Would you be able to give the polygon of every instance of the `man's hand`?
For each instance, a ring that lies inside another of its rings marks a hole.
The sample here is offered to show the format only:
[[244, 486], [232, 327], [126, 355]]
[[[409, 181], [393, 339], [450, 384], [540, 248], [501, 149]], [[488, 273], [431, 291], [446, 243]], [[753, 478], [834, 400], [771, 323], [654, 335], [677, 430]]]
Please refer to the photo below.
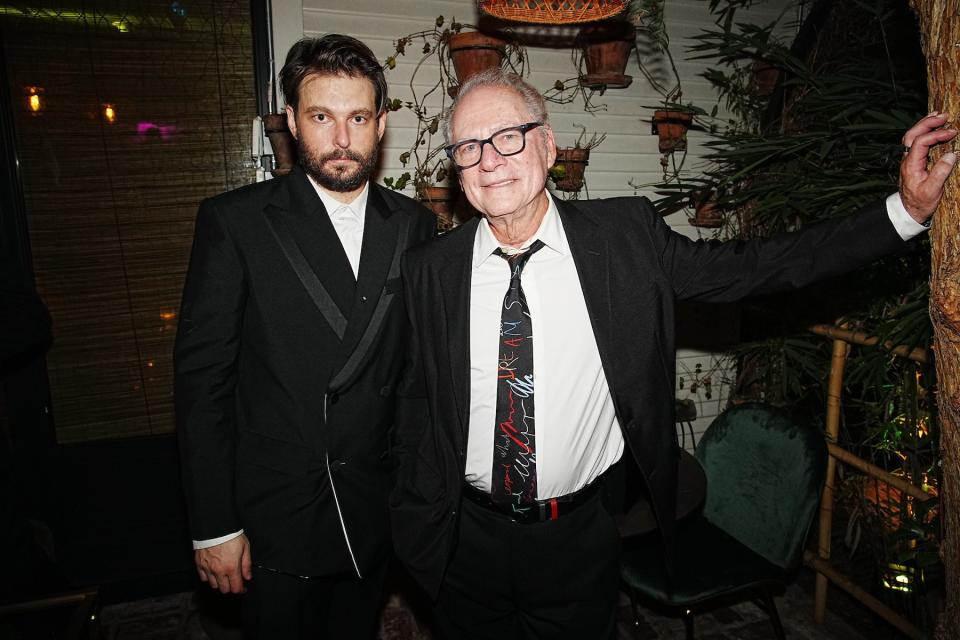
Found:
[[957, 157], [953, 151], [944, 154], [933, 167], [927, 170], [929, 149], [934, 146], [951, 140], [957, 135], [957, 130], [950, 128], [942, 128], [951, 116], [946, 113], [934, 112], [922, 119], [907, 131], [902, 140], [905, 150], [900, 166], [900, 195], [904, 206], [911, 217], [919, 223], [925, 223], [932, 215], [942, 196], [945, 182], [956, 163]]
[[244, 533], [224, 543], [195, 551], [195, 563], [201, 580], [207, 582], [213, 589], [218, 589], [223, 593], [244, 593], [244, 580], [252, 579], [250, 544]]

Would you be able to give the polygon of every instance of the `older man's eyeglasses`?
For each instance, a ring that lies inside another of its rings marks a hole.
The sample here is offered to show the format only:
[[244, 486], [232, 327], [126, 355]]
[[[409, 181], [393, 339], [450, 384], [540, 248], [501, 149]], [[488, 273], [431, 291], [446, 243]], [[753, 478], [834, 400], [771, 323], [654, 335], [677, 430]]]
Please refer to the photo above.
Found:
[[483, 146], [488, 143], [503, 157], [520, 154], [525, 148], [525, 134], [529, 131], [543, 125], [543, 122], [532, 122], [521, 125], [500, 130], [483, 140], [470, 139], [445, 147], [446, 154], [456, 165], [460, 170], [470, 168], [480, 163], [482, 156]]

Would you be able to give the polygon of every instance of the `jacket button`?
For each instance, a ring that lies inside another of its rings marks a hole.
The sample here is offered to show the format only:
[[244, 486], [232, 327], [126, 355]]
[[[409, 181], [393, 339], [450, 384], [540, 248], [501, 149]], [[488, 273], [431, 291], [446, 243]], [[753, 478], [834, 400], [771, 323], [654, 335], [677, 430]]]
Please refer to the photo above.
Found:
[[329, 403], [332, 405], [337, 404], [337, 403], [339, 399], [339, 394], [335, 392], [329, 395]]

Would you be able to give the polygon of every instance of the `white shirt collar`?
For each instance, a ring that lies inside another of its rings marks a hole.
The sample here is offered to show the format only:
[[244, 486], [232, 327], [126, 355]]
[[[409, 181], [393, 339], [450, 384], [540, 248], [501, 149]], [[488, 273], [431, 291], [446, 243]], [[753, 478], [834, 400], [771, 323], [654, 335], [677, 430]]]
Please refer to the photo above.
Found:
[[[552, 195], [545, 189], [549, 202], [547, 211], [537, 231], [524, 243], [522, 248], [527, 248], [536, 240], [541, 240], [547, 248], [561, 254], [569, 254], [569, 246], [560, 220], [555, 201]], [[473, 270], [480, 267], [493, 253], [500, 245], [493, 234], [487, 221], [484, 217], [479, 223], [474, 243], [472, 263]]]
[[369, 193], [369, 181], [366, 182], [362, 191], [351, 203], [347, 204], [341, 202], [333, 197], [326, 191], [308, 174], [307, 177], [319, 196], [329, 216], [343, 208], [360, 221], [363, 222]]

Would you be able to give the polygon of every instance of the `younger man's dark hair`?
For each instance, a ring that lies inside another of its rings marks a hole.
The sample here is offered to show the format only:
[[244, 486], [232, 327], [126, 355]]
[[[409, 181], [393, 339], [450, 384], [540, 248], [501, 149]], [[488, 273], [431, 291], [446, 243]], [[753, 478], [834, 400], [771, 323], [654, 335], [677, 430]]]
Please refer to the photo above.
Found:
[[375, 90], [375, 100], [378, 116], [385, 110], [387, 98], [387, 87], [382, 67], [373, 53], [364, 43], [350, 36], [339, 34], [329, 34], [322, 37], [305, 37], [294, 44], [288, 52], [285, 63], [278, 76], [286, 103], [296, 109], [299, 101], [299, 88], [305, 78], [312, 73], [370, 78]]

